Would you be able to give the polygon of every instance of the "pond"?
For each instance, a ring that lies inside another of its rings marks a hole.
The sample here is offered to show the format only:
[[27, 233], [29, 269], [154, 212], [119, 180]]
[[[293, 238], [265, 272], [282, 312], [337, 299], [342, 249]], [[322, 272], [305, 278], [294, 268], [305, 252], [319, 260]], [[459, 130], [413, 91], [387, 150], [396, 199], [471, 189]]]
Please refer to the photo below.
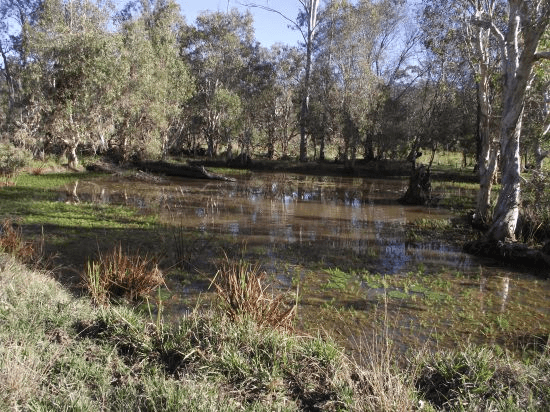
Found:
[[[163, 305], [166, 318], [174, 320], [197, 305], [210, 301], [209, 281], [225, 254], [259, 263], [270, 276], [279, 292], [288, 294], [289, 301], [299, 301], [297, 327], [310, 333], [320, 328], [334, 335], [350, 348], [388, 337], [403, 353], [412, 347], [453, 347], [458, 342], [492, 343], [515, 349], [536, 343], [549, 332], [550, 283], [531, 272], [516, 268], [508, 268], [489, 260], [482, 260], [463, 253], [462, 244], [474, 235], [456, 223], [459, 217], [448, 209], [399, 205], [397, 200], [406, 190], [407, 181], [343, 177], [324, 177], [279, 173], [250, 173], [235, 176], [236, 182], [184, 179], [169, 179], [155, 183], [138, 182], [114, 177], [79, 183], [77, 190], [79, 201], [128, 205], [156, 215], [163, 224], [158, 234], [142, 241], [144, 247], [160, 256], [168, 278]], [[474, 191], [451, 186], [440, 188], [440, 195], [474, 197]]]

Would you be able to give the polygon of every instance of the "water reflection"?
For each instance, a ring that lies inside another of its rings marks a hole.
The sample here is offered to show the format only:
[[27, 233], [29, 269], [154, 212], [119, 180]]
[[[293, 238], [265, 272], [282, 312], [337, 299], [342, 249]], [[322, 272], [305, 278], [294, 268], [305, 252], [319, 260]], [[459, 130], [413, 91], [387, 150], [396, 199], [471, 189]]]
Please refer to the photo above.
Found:
[[[371, 328], [380, 330], [379, 304], [393, 317], [392, 325], [385, 325], [393, 340], [406, 349], [412, 340], [427, 340], [432, 333], [449, 333], [453, 346], [473, 334], [475, 339], [493, 341], [499, 336], [509, 336], [509, 328], [548, 330], [550, 284], [537, 282], [527, 274], [501, 267], [489, 267], [486, 263], [461, 252], [461, 241], [453, 242], [442, 235], [431, 237], [415, 236], [408, 224], [418, 219], [448, 219], [454, 216], [443, 209], [403, 206], [395, 201], [405, 191], [406, 182], [349, 178], [321, 178], [287, 174], [253, 174], [231, 183], [199, 180], [174, 179], [158, 184], [130, 181], [114, 177], [68, 186], [60, 192], [59, 200], [128, 205], [158, 216], [165, 225], [162, 229], [164, 240], [158, 247], [171, 261], [164, 266], [177, 267], [183, 271], [171, 275], [169, 287], [177, 298], [166, 304], [172, 308], [166, 311], [176, 317], [193, 305], [191, 300], [205, 291], [208, 285], [203, 275], [194, 276], [198, 269], [208, 276], [216, 271], [211, 261], [222, 256], [221, 248], [238, 254], [245, 243], [252, 259], [256, 260], [287, 289], [296, 289], [296, 281], [300, 287], [300, 322], [328, 329], [332, 326], [348, 336], [360, 336]], [[330, 289], [328, 270], [336, 268], [353, 275], [343, 289]], [[350, 332], [342, 332], [344, 322]], [[172, 235], [180, 236], [178, 245]], [[200, 267], [205, 261], [210, 267]]]
[[420, 263], [427, 267], [439, 268], [443, 266], [463, 269], [472, 265], [470, 258], [445, 242], [428, 240], [419, 242], [408, 240], [405, 225], [417, 219], [451, 218], [451, 214], [441, 209], [402, 206], [395, 201], [405, 189], [406, 182], [347, 178], [312, 177], [288, 174], [254, 174], [232, 183], [185, 179], [172, 179], [162, 185], [113, 179], [98, 183], [81, 182], [78, 188], [78, 196], [83, 201], [129, 205], [155, 213], [165, 222], [177, 222], [186, 230], [230, 236], [236, 243], [264, 246], [270, 256], [277, 256], [277, 251], [286, 245], [299, 254], [304, 261], [322, 259], [326, 264], [338, 266], [348, 257], [358, 260], [369, 270], [382, 273], [395, 273], [410, 270]]

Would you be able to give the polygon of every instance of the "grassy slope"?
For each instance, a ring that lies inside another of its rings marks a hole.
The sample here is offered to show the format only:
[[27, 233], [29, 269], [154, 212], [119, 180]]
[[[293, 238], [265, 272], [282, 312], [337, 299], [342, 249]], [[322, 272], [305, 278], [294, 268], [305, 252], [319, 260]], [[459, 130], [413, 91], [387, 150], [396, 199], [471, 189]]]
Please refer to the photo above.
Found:
[[46, 275], [28, 270], [6, 255], [0, 255], [0, 410], [30, 409], [43, 410], [250, 410], [295, 410], [311, 408], [315, 405], [325, 408], [360, 408], [353, 394], [361, 379], [353, 380], [343, 354], [334, 345], [319, 338], [305, 338], [276, 331], [259, 329], [250, 323], [237, 324], [211, 312], [184, 317], [178, 328], [168, 329], [126, 307], [94, 308], [86, 298], [74, 298], [53, 280]]

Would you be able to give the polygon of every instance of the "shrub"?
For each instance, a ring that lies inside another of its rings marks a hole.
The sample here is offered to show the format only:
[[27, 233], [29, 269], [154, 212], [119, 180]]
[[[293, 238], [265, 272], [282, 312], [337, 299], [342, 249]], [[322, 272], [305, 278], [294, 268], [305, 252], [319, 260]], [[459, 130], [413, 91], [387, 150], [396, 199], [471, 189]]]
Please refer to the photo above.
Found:
[[29, 165], [31, 160], [31, 155], [24, 149], [15, 147], [14, 145], [8, 142], [0, 143], [0, 174], [10, 177], [14, 176], [18, 170], [24, 167]]

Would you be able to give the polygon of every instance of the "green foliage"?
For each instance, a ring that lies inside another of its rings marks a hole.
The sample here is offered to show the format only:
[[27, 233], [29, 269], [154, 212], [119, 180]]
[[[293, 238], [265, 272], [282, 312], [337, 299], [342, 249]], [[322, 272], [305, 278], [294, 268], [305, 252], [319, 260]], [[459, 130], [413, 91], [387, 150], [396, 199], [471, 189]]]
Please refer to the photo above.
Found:
[[8, 177], [12, 177], [21, 169], [29, 165], [31, 161], [32, 157], [28, 151], [22, 148], [19, 148], [8, 142], [0, 142], [0, 174]]

